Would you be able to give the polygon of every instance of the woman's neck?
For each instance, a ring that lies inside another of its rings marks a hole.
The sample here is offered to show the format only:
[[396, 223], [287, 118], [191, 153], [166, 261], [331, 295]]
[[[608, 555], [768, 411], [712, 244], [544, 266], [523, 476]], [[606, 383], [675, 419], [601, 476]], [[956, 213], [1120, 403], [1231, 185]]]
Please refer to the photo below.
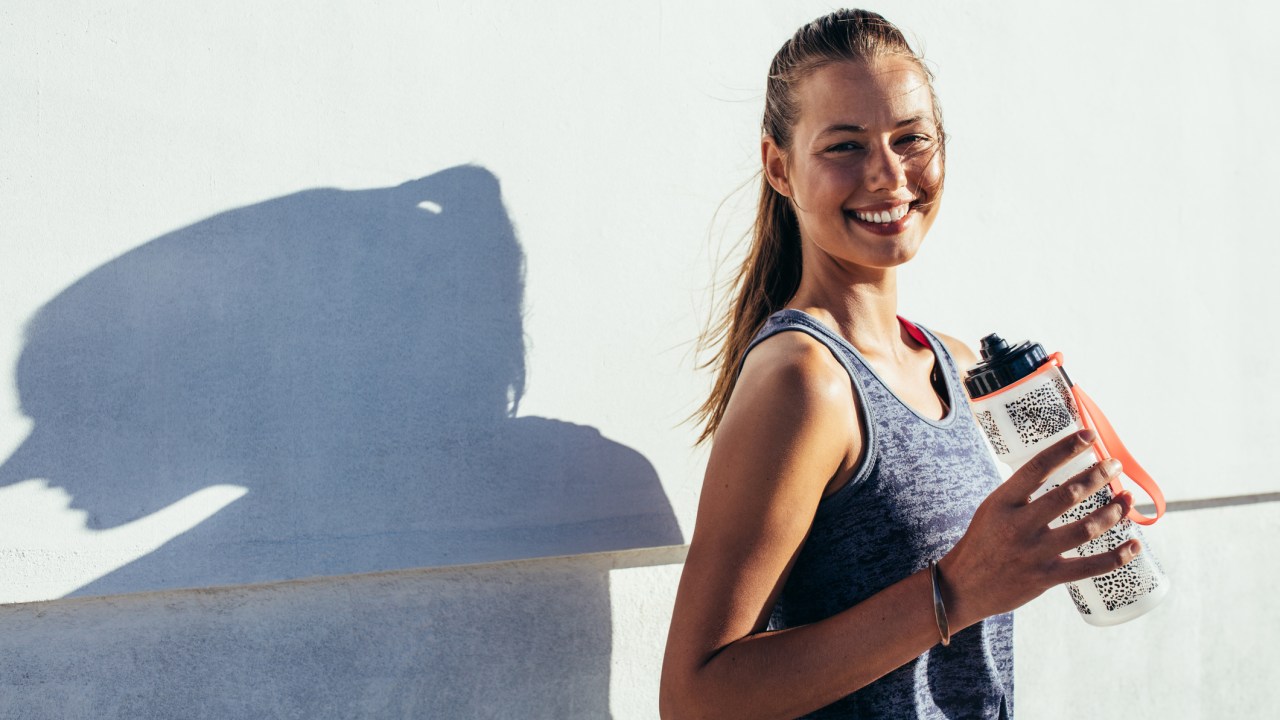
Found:
[[797, 292], [787, 306], [813, 315], [836, 330], [865, 356], [898, 357], [905, 348], [902, 337], [903, 330], [897, 318], [897, 293], [896, 272], [894, 268], [882, 269], [860, 268], [854, 271], [844, 270], [839, 278], [808, 271], [803, 274]]

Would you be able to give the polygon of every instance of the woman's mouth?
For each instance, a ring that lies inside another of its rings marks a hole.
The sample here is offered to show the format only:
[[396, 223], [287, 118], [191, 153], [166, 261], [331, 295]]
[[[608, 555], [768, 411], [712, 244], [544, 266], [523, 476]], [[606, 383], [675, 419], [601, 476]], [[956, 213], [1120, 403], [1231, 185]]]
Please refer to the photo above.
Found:
[[845, 210], [845, 216], [859, 226], [877, 234], [886, 235], [893, 235], [902, 231], [911, 221], [911, 212], [917, 203], [913, 202], [898, 205], [888, 208], [873, 210]]
[[856, 219], [866, 222], [885, 224], [899, 220], [906, 215], [910, 208], [910, 204], [902, 204], [888, 210], [874, 211], [852, 211]]

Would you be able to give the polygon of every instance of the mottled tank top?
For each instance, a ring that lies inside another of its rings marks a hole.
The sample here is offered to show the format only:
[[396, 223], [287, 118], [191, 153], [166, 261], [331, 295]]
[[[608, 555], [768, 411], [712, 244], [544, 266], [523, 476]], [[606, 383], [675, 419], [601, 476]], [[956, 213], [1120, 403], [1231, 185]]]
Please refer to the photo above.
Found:
[[[962, 536], [979, 504], [1000, 483], [1000, 476], [969, 410], [956, 365], [941, 341], [922, 327], [946, 386], [947, 413], [940, 421], [923, 416], [901, 400], [850, 343], [808, 314], [786, 309], [771, 316], [750, 347], [782, 331], [801, 331], [825, 345], [848, 373], [855, 389], [864, 436], [864, 452], [851, 480], [819, 504], [809, 533], [771, 614], [770, 630], [816, 622], [847, 609], [942, 557]], [[871, 684], [805, 718], [1008, 718], [1013, 710], [1012, 614], [994, 616], [954, 634], [948, 647], [937, 646]]]

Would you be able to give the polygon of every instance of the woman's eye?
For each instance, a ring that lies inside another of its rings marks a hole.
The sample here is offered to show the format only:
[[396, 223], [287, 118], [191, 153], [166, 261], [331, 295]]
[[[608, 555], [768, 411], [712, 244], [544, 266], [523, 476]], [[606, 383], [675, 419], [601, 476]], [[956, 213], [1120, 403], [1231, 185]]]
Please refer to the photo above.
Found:
[[931, 139], [928, 136], [919, 134], [912, 134], [910, 135], [906, 135], [899, 139], [899, 143], [908, 145], [927, 142]]
[[862, 148], [859, 144], [852, 142], [842, 142], [829, 147], [826, 152], [840, 153], [845, 152], [850, 152], [862, 149]]

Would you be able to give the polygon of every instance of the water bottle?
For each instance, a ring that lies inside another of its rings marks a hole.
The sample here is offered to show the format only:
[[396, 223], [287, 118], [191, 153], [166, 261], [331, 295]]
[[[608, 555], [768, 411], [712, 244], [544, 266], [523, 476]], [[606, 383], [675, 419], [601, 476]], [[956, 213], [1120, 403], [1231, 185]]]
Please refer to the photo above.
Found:
[[1084, 621], [1096, 626], [1116, 625], [1138, 617], [1156, 606], [1168, 592], [1169, 580], [1136, 525], [1149, 525], [1163, 515], [1165, 504], [1160, 489], [1126, 449], [1099, 408], [1065, 373], [1060, 352], [1049, 356], [1039, 343], [1024, 342], [1014, 347], [994, 333], [981, 340], [982, 361], [967, 372], [964, 384], [972, 401], [971, 408], [998, 458], [1016, 471], [1026, 461], [1056, 441], [1087, 427], [1099, 435], [1093, 447], [1053, 473], [1032, 496], [1033, 500], [1103, 460], [1114, 457], [1124, 465], [1121, 476], [1049, 524], [1054, 528], [1080, 519], [1109, 502], [1121, 489], [1121, 477], [1127, 477], [1139, 485], [1156, 503], [1156, 517], [1147, 517], [1134, 509], [1101, 536], [1063, 554], [1067, 557], [1089, 556], [1112, 550], [1133, 537], [1143, 542], [1143, 552], [1121, 568], [1106, 574], [1066, 584], [1069, 593]]

